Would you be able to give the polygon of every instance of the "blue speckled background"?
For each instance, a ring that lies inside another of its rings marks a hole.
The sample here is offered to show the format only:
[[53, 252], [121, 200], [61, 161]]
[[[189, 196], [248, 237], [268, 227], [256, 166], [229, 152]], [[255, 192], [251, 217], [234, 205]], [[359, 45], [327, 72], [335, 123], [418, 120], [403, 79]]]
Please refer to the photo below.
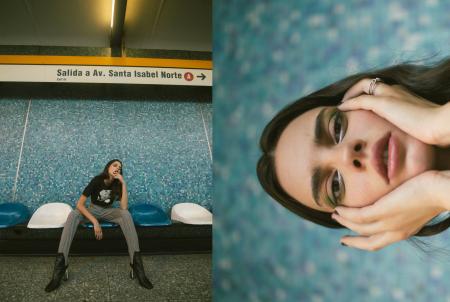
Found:
[[[64, 202], [74, 205], [91, 178], [101, 172], [108, 161], [114, 158], [122, 159], [124, 176], [127, 182], [129, 194], [129, 204], [144, 202], [158, 205], [168, 213], [174, 204], [182, 202], [194, 202], [212, 210], [212, 157], [211, 152], [212, 104], [191, 102], [83, 100], [12, 100], [0, 99], [0, 202], [16, 201], [25, 204], [35, 211], [43, 203], [54, 202]], [[23, 150], [18, 170], [18, 164], [22, 141]], [[25, 128], [27, 112], [28, 120]], [[19, 171], [16, 183], [17, 170]]]
[[[353, 73], [370, 68], [386, 66], [405, 60], [427, 59], [434, 55], [433, 60], [450, 55], [450, 2], [435, 0], [414, 1], [362, 0], [342, 1], [312, 0], [218, 1], [214, 4], [214, 113], [214, 172], [215, 194], [214, 257], [214, 301], [334, 301], [450, 301], [450, 256], [437, 253], [423, 254], [406, 242], [398, 243], [374, 254], [339, 246], [339, 237], [350, 232], [331, 230], [303, 221], [270, 199], [260, 187], [255, 174], [256, 164], [260, 154], [258, 143], [262, 129], [278, 110], [297, 98]], [[435, 247], [443, 246], [450, 250], [450, 238], [447, 232], [426, 240]]]

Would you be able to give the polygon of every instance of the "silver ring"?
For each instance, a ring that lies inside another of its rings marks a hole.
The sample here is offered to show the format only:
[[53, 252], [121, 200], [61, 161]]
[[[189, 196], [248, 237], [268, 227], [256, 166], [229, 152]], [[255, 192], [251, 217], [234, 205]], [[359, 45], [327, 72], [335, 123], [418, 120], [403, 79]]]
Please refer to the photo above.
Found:
[[381, 79], [377, 77], [378, 78], [375, 78], [371, 80], [368, 92], [369, 95], [374, 95], [375, 90], [378, 83], [381, 82], [382, 82]]

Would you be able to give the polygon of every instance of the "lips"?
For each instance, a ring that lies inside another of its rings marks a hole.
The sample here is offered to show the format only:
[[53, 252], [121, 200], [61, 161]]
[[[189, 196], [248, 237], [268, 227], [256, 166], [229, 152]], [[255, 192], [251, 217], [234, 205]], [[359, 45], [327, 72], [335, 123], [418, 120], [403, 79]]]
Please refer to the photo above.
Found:
[[396, 176], [396, 173], [398, 169], [399, 164], [399, 160], [400, 144], [396, 137], [391, 135], [388, 144], [388, 162], [387, 166], [388, 174], [388, 178], [390, 181], [395, 174]]
[[[372, 157], [371, 161], [374, 168], [387, 184], [389, 184], [390, 178], [392, 175], [393, 169], [395, 162], [392, 157], [394, 148], [390, 148], [393, 144], [393, 140], [391, 140], [391, 133], [389, 132], [380, 139], [373, 145], [372, 150]], [[383, 159], [383, 154], [386, 149], [388, 149], [388, 153], [387, 166]], [[388, 171], [388, 166], [390, 169], [390, 174]]]

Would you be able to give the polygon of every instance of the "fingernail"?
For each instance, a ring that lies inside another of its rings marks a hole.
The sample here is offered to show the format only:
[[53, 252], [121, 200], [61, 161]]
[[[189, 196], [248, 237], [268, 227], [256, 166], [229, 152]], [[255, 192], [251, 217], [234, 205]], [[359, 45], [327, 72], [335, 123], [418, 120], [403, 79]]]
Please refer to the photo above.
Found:
[[331, 216], [332, 219], [336, 220], [336, 215], [334, 212]]

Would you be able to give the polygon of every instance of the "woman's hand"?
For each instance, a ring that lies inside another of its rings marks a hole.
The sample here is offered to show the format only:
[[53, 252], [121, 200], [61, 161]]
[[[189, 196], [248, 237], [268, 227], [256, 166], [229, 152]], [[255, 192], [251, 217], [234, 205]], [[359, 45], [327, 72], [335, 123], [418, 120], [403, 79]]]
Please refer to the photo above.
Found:
[[102, 229], [98, 221], [97, 220], [94, 224], [93, 222], [95, 236], [97, 240], [101, 240], [102, 238]]
[[115, 179], [118, 179], [122, 184], [124, 181], [123, 176], [121, 174], [117, 173], [115, 173], [114, 176]]
[[350, 88], [344, 96], [341, 104], [338, 109], [344, 111], [362, 109], [371, 111], [384, 118], [405, 132], [425, 143], [434, 145], [445, 146], [450, 144], [449, 132], [445, 133], [446, 129], [450, 129], [450, 118], [448, 106], [443, 106], [435, 104], [425, 99], [410, 92], [400, 85], [388, 85], [378, 81], [373, 95], [368, 95], [371, 79], [363, 79]]
[[382, 248], [388, 245], [408, 238], [418, 232], [426, 223], [439, 214], [449, 209], [448, 205], [450, 181], [450, 171], [427, 171], [407, 181], [388, 194], [384, 196], [372, 205], [361, 208], [357, 208], [335, 207], [336, 212], [331, 216], [342, 225], [359, 234], [361, 236], [346, 236], [341, 239], [341, 243], [348, 246], [370, 251], [374, 251]]

